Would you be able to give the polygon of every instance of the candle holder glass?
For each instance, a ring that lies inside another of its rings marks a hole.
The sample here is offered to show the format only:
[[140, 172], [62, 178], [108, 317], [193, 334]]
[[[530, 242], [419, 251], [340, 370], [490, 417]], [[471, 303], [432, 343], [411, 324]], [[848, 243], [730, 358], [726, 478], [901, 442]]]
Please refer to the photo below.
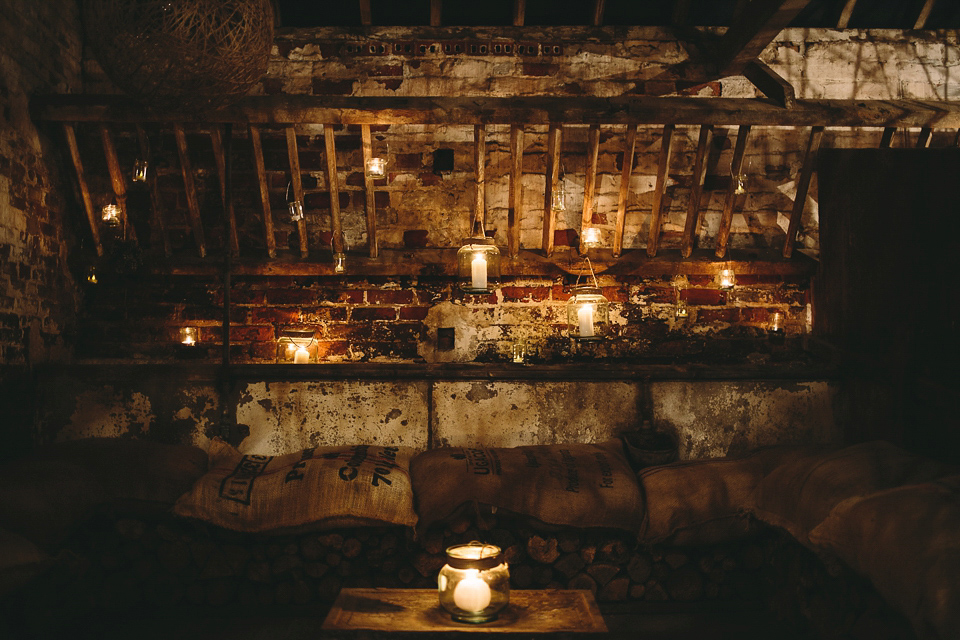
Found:
[[466, 239], [464, 244], [458, 251], [457, 257], [458, 263], [458, 277], [460, 289], [468, 293], [487, 293], [494, 290], [499, 282], [500, 274], [500, 252], [494, 243], [494, 239], [480, 236]]
[[499, 547], [478, 542], [451, 546], [446, 551], [446, 563], [441, 569], [438, 576], [439, 605], [449, 612], [455, 621], [470, 623], [483, 623], [496, 619], [499, 613], [509, 602], [509, 569]]
[[379, 157], [372, 157], [366, 160], [366, 171], [369, 176], [375, 178], [381, 178], [385, 177], [386, 159]]
[[148, 164], [146, 160], [139, 158], [137, 158], [134, 162], [132, 174], [132, 182], [146, 182], [148, 175]]
[[108, 227], [120, 227], [120, 218], [122, 210], [119, 205], [114, 204], [110, 204], [102, 207], [102, 222]]
[[718, 276], [718, 282], [720, 289], [730, 290], [734, 288], [736, 280], [734, 271], [731, 269], [722, 269]]
[[310, 329], [283, 329], [277, 342], [277, 361], [281, 363], [306, 364], [314, 362], [317, 356], [317, 344], [314, 338], [314, 331]]
[[186, 346], [196, 346], [199, 340], [199, 331], [197, 327], [180, 327], [179, 334], [180, 343]]
[[569, 336], [577, 340], [598, 340], [604, 336], [609, 325], [609, 304], [607, 299], [603, 296], [600, 287], [588, 285], [575, 285], [571, 290], [572, 294], [567, 304], [567, 320]]

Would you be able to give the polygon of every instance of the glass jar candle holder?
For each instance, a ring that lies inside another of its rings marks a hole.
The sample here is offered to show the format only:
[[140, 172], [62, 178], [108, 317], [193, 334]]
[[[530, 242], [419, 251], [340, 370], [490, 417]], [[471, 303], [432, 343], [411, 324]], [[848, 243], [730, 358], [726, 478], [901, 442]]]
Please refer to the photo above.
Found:
[[480, 237], [474, 237], [466, 240], [464, 245], [458, 250], [458, 278], [461, 290], [470, 293], [487, 293], [495, 289], [500, 277], [500, 253], [492, 238]]
[[369, 176], [375, 178], [381, 178], [385, 177], [385, 172], [386, 162], [384, 158], [378, 157], [373, 157], [366, 160], [366, 171]]
[[181, 327], [179, 331], [179, 337], [181, 345], [190, 346], [196, 346], [199, 340], [199, 331], [197, 327]]
[[724, 269], [720, 271], [718, 278], [719, 288], [727, 290], [732, 289], [735, 285], [735, 275], [733, 269]]
[[134, 162], [132, 174], [132, 182], [146, 182], [148, 175], [148, 164], [146, 160], [139, 158], [137, 158]]
[[572, 339], [583, 340], [598, 340], [604, 335], [609, 324], [609, 308], [608, 300], [603, 296], [599, 287], [584, 285], [577, 285], [571, 289], [572, 294], [567, 304], [567, 320], [569, 335]]
[[286, 329], [281, 332], [277, 345], [277, 361], [282, 363], [307, 364], [315, 361], [317, 354], [317, 346], [312, 329]]
[[102, 222], [108, 227], [118, 227], [120, 224], [121, 209], [119, 205], [115, 204], [110, 204], [102, 207]]
[[438, 579], [439, 603], [456, 621], [470, 623], [483, 623], [496, 619], [499, 613], [509, 602], [509, 570], [499, 547], [478, 542], [451, 546], [446, 551], [446, 563], [439, 572]]

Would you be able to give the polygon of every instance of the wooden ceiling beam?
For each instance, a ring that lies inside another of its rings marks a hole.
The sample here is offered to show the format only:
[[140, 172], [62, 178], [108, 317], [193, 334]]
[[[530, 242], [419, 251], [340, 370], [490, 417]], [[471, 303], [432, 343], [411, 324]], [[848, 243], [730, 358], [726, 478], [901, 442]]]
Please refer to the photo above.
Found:
[[90, 228], [92, 238], [98, 256], [103, 256], [103, 247], [99, 233], [99, 221], [92, 200], [86, 179], [73, 125], [64, 123], [64, 132], [70, 154], [77, 177], [82, 199]]
[[742, 125], [738, 130], [736, 143], [730, 167], [730, 175], [731, 179], [726, 196], [725, 204], [716, 238], [716, 244], [715, 255], [719, 258], [723, 258], [726, 254], [729, 235], [738, 195], [738, 187], [741, 183], [742, 175], [742, 167], [746, 144], [750, 131], [750, 125]]
[[[228, 228], [230, 247], [234, 255], [239, 255], [239, 242], [234, 208], [232, 200], [227, 198], [226, 189], [226, 157], [224, 149], [222, 132], [218, 125], [210, 128], [211, 141], [216, 164], [225, 216], [225, 224]], [[165, 238], [166, 244], [169, 245], [169, 239]], [[138, 133], [143, 129], [138, 126]]]
[[333, 126], [325, 123], [323, 127], [324, 139], [326, 177], [329, 190], [331, 215], [332, 247], [335, 254], [344, 252], [344, 242], [339, 198], [340, 192], [334, 133]]
[[474, 213], [472, 227], [472, 234], [476, 235], [485, 234], [485, 185], [486, 133], [484, 125], [474, 125], [474, 153], [475, 175], [475, 192]]
[[743, 75], [760, 91], [779, 106], [788, 109], [794, 108], [796, 100], [795, 91], [791, 84], [762, 61], [758, 59], [748, 63], [743, 70]]
[[545, 255], [551, 256], [554, 246], [554, 234], [556, 226], [556, 211], [553, 206], [553, 191], [559, 187], [562, 135], [562, 127], [558, 125], [551, 125], [548, 132], [548, 138], [545, 177], [543, 227], [542, 232], [542, 248]]
[[746, 64], [758, 58], [761, 53], [776, 37], [806, 6], [812, 0], [754, 0], [748, 9], [742, 12], [737, 22], [731, 26], [720, 40], [719, 49], [718, 69], [720, 77], [739, 74]]
[[442, 24], [442, 0], [430, 0], [430, 27], [440, 27]]
[[605, 8], [605, 0], [594, 0], [594, 5], [592, 15], [592, 26], [598, 27], [602, 25]]
[[704, 124], [700, 129], [697, 150], [693, 172], [683, 235], [682, 254], [685, 258], [692, 255], [699, 226], [699, 212], [704, 180], [706, 175], [708, 158], [712, 137], [712, 127]]
[[379, 251], [377, 234], [376, 213], [375, 184], [374, 179], [367, 167], [370, 161], [374, 156], [371, 129], [369, 125], [362, 125], [361, 130], [363, 163], [364, 171], [365, 207], [369, 257], [377, 258]]
[[174, 135], [176, 142], [182, 175], [194, 239], [201, 259], [206, 255], [205, 238], [200, 213], [200, 208], [195, 185], [192, 167], [190, 161], [183, 125], [177, 124], [174, 127]]
[[109, 174], [111, 179], [111, 184], [117, 203], [121, 210], [123, 231], [124, 237], [136, 243], [137, 239], [135, 230], [129, 219], [126, 198], [126, 183], [123, 172], [120, 167], [118, 158], [112, 136], [107, 125], [101, 124], [100, 129], [101, 137]]
[[370, 0], [359, 0], [359, 5], [361, 24], [366, 27], [372, 26], [372, 17], [371, 4]]
[[276, 243], [270, 199], [260, 132], [259, 128], [255, 126], [250, 126], [249, 133], [258, 180], [263, 216], [266, 248], [269, 258], [276, 258]]
[[588, 133], [587, 160], [584, 187], [583, 202], [581, 220], [580, 247], [581, 252], [585, 252], [587, 248], [585, 244], [585, 230], [593, 226], [593, 220], [599, 152], [599, 125], [591, 125]]
[[666, 201], [666, 185], [669, 175], [669, 163], [671, 154], [673, 134], [675, 126], [671, 124], [666, 124], [663, 129], [657, 172], [649, 233], [646, 252], [651, 259], [657, 255], [660, 235], [662, 217]]
[[510, 135], [511, 163], [510, 185], [508, 198], [508, 254], [511, 258], [519, 255], [521, 222], [523, 217], [522, 181], [523, 171], [524, 132], [522, 127], [517, 125], [511, 125]]
[[64, 122], [163, 122], [223, 123], [286, 125], [290, 124], [397, 125], [405, 124], [440, 125], [512, 124], [539, 125], [640, 124], [793, 126], [878, 127], [960, 129], [960, 103], [912, 100], [796, 100], [794, 108], [787, 110], [762, 99], [633, 96], [608, 98], [592, 97], [524, 97], [494, 98], [370, 97], [287, 95], [246, 97], [233, 106], [214, 111], [186, 114], [151, 111], [128, 99], [108, 96], [91, 97], [63, 95], [35, 99], [32, 105], [35, 118], [42, 120]]
[[513, 26], [524, 26], [525, 20], [526, 0], [514, 0], [513, 9]]
[[625, 227], [625, 217], [629, 196], [629, 185], [632, 175], [636, 149], [637, 131], [637, 126], [628, 126], [624, 150], [616, 220], [613, 248], [614, 256], [619, 257], [622, 252], [623, 238]]
[[858, 0], [846, 0], [837, 23], [837, 29], [847, 29], [852, 15]]
[[800, 173], [797, 180], [797, 191], [789, 222], [783, 249], [783, 257], [787, 259], [791, 258], [805, 205], [807, 196], [813, 173], [816, 167], [816, 160], [823, 134], [823, 127], [813, 127], [809, 137]]
[[303, 189], [295, 127], [289, 125], [285, 130], [291, 181], [294, 200], [300, 203], [301, 209], [299, 218], [295, 221], [298, 229], [299, 246], [301, 257], [306, 258], [309, 252], [306, 221], [305, 217]]
[[914, 29], [925, 29], [926, 22], [930, 15], [935, 4], [936, 0], [926, 0], [913, 26]]

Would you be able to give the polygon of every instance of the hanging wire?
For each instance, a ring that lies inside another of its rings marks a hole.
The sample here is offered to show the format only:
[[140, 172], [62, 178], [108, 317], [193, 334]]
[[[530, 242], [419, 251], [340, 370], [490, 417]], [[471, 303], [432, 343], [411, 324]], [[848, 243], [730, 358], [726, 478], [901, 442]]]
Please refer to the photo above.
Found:
[[[597, 279], [589, 257], [585, 256], [585, 260], [589, 269], [594, 282], [595, 287], [599, 288], [598, 280]], [[579, 285], [580, 280], [582, 273], [578, 273], [577, 278], [575, 285]]]

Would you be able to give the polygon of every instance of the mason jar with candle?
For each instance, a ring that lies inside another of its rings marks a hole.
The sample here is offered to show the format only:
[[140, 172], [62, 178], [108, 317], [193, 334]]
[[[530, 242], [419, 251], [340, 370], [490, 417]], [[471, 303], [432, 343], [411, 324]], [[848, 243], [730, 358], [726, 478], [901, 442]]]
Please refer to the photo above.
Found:
[[609, 310], [608, 300], [603, 296], [600, 288], [596, 286], [578, 285], [571, 289], [572, 294], [567, 304], [567, 320], [569, 335], [572, 339], [583, 340], [596, 340], [601, 338], [606, 332], [609, 322]]
[[315, 361], [317, 354], [317, 346], [312, 329], [284, 329], [280, 333], [277, 344], [277, 361], [282, 363], [307, 364]]
[[499, 547], [478, 542], [451, 546], [446, 551], [446, 563], [439, 572], [438, 579], [439, 603], [456, 621], [470, 623], [483, 623], [496, 619], [499, 613], [509, 602], [509, 569]]
[[464, 245], [458, 250], [458, 278], [461, 290], [470, 293], [488, 293], [496, 288], [500, 275], [500, 253], [492, 238], [480, 237], [473, 237], [466, 240]]

